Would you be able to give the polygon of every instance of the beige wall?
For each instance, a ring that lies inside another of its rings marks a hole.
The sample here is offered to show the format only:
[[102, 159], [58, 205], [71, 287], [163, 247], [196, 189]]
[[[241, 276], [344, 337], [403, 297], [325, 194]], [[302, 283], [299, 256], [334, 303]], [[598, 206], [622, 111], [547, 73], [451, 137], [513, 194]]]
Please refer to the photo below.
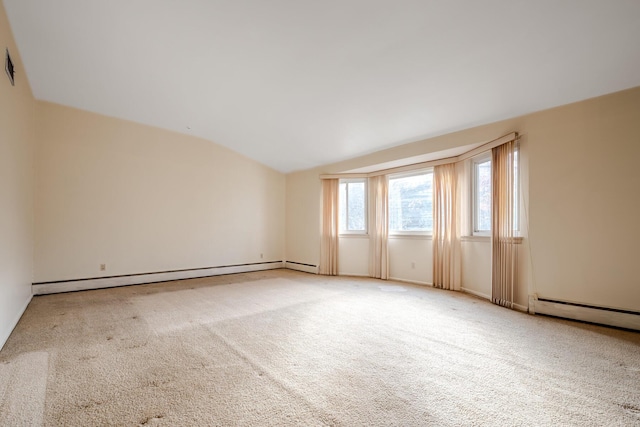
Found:
[[355, 276], [369, 276], [369, 237], [361, 235], [351, 235], [353, 236], [340, 237], [339, 240], [338, 264], [339, 268], [338, 275]]
[[319, 172], [311, 170], [306, 172], [294, 173], [287, 175], [286, 184], [286, 260], [289, 261], [318, 266], [320, 254], [320, 201], [321, 183], [318, 176]]
[[[284, 251], [284, 226], [285, 180], [284, 175], [220, 146], [204, 140], [53, 104], [40, 102], [37, 111], [35, 282], [42, 282], [283, 260]], [[107, 271], [100, 271], [99, 265], [105, 263]]]
[[11, 85], [3, 69], [0, 76], [0, 349], [8, 337], [31, 297], [31, 284], [33, 273], [33, 111], [35, 103], [28, 84], [20, 56], [11, 33], [3, 5], [0, 2], [0, 51], [4, 65], [5, 47], [8, 47], [17, 72], [15, 86]]
[[433, 267], [432, 263], [433, 251], [433, 242], [431, 238], [427, 238], [423, 236], [413, 238], [405, 236], [394, 236], [389, 239], [388, 245], [389, 257], [389, 277], [393, 279], [406, 281], [414, 283], [431, 285], [433, 282]]
[[[347, 161], [287, 175], [287, 187], [296, 189], [288, 198], [303, 194], [309, 199], [319, 199], [320, 186], [317, 182], [319, 173], [337, 173], [399, 159], [493, 139], [513, 131], [522, 134], [523, 160], [522, 180], [523, 190], [523, 222], [525, 238], [520, 253], [521, 287], [516, 290], [518, 304], [526, 305], [527, 295], [534, 293], [546, 298], [632, 310], [640, 310], [640, 288], [636, 265], [638, 252], [634, 248], [640, 239], [640, 224], [636, 219], [640, 210], [640, 169], [636, 164], [640, 158], [640, 87], [629, 90], [512, 119], [405, 145]], [[288, 227], [287, 252], [291, 249], [309, 254], [306, 262], [317, 263], [318, 259], [307, 245], [319, 246], [317, 236], [308, 243], [301, 228], [305, 224], [316, 231], [319, 221], [317, 210], [302, 209], [290, 200], [287, 205], [287, 217], [296, 219]], [[463, 244], [463, 286], [468, 286], [480, 293], [487, 288], [487, 249], [482, 243], [468, 242]], [[341, 259], [349, 257], [341, 253]]]
[[640, 236], [640, 199], [639, 195], [640, 183], [640, 87], [567, 107], [546, 111], [532, 116], [529, 127], [530, 153], [530, 233], [535, 291], [542, 296], [640, 311], [640, 279], [637, 272], [638, 254], [637, 247]]

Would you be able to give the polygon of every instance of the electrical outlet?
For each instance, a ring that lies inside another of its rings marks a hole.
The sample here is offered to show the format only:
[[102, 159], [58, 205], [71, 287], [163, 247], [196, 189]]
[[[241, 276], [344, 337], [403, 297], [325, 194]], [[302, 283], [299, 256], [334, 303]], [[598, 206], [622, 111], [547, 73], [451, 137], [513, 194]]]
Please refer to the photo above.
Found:
[[411, 262], [411, 268], [414, 269], [415, 269], [415, 262]]
[[100, 271], [105, 271], [106, 269], [106, 264], [100, 264]]
[[261, 260], [263, 258], [263, 254], [261, 252], [260, 256]]

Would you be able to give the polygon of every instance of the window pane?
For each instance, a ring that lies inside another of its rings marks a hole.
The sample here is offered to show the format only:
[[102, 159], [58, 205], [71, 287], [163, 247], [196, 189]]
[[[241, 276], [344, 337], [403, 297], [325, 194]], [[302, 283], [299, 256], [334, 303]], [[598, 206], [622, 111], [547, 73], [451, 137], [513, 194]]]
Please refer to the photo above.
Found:
[[351, 182], [347, 184], [348, 186], [348, 210], [347, 227], [349, 231], [365, 231], [365, 186], [364, 182]]
[[475, 210], [476, 214], [475, 223], [475, 231], [491, 231], [491, 161], [489, 160], [484, 162], [476, 164], [475, 172], [476, 182], [475, 190], [476, 194], [475, 200], [476, 204]]
[[347, 219], [347, 194], [346, 183], [340, 183], [339, 186], [339, 231], [346, 231]]
[[367, 210], [366, 203], [366, 184], [365, 180], [358, 180], [356, 181], [346, 180], [339, 183], [339, 232], [348, 232], [352, 231], [359, 232], [366, 232], [366, 214]]
[[428, 173], [424, 174], [398, 178], [391, 178], [389, 181], [389, 225], [390, 231], [431, 231], [433, 228], [433, 214], [432, 199], [433, 197], [432, 186], [433, 173]]

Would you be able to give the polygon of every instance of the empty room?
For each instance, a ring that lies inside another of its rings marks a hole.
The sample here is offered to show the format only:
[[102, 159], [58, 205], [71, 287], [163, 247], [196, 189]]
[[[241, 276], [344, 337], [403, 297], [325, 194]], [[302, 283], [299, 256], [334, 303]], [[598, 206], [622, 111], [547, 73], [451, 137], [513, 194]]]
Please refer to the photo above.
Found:
[[0, 75], [0, 426], [640, 426], [640, 166], [640, 4], [637, 0], [441, 1], [352, 0], [315, 2], [284, 0], [89, 1], [1, 0], [0, 5], [0, 49], [6, 71]]

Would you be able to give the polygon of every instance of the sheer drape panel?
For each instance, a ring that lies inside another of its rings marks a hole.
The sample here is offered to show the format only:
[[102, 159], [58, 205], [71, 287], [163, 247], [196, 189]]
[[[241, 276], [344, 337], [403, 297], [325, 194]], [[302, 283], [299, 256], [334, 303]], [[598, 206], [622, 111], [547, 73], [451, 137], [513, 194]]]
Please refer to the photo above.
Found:
[[338, 204], [339, 198], [339, 179], [324, 179], [322, 182], [322, 213], [321, 236], [321, 252], [319, 269], [319, 273], [325, 275], [338, 275], [338, 270], [339, 222], [339, 208]]
[[460, 236], [458, 223], [457, 202], [457, 174], [456, 167], [454, 163], [435, 166], [434, 171], [433, 189], [434, 193], [433, 206], [434, 211], [433, 220], [433, 286], [451, 290], [460, 290]]
[[369, 273], [371, 277], [383, 279], [388, 279], [389, 272], [388, 249], [388, 183], [387, 176], [369, 177], [369, 197], [371, 210], [369, 231], [370, 235], [370, 252]]
[[514, 205], [517, 201], [514, 198], [515, 172], [515, 159], [516, 141], [511, 141], [492, 149], [492, 301], [496, 304], [512, 308], [514, 300], [514, 288], [516, 284], [517, 248], [514, 237]]

